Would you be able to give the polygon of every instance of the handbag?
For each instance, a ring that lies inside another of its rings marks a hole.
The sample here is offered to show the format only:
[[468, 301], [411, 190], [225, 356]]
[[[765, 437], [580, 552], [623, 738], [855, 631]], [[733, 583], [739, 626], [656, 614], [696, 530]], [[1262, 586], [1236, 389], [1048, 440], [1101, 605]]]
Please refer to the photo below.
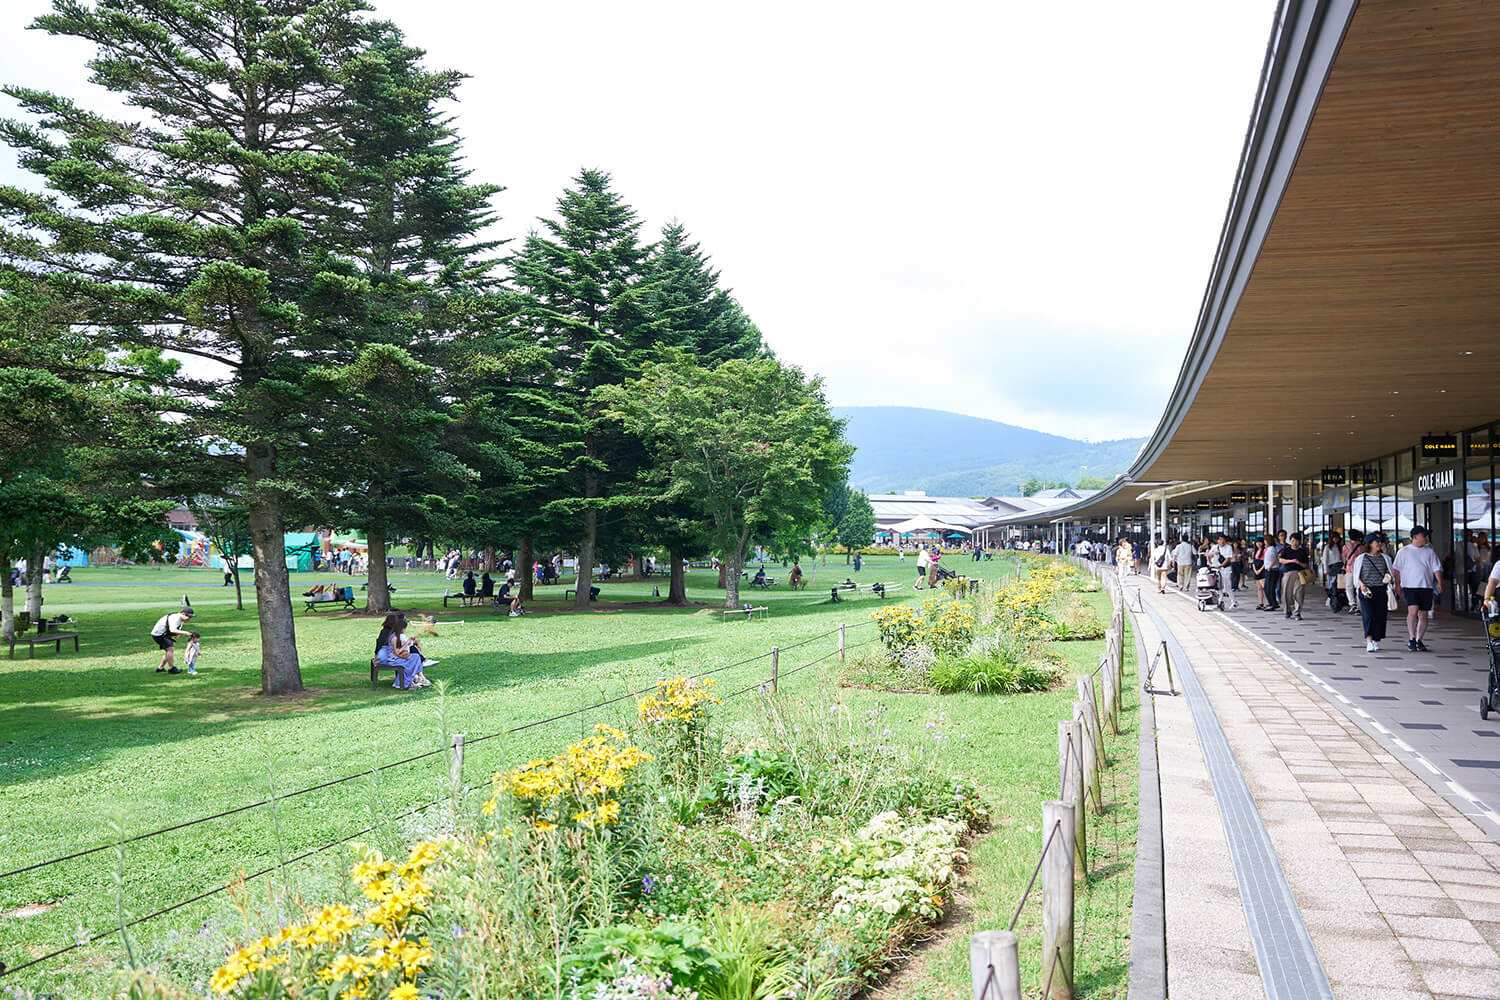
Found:
[[1394, 586], [1386, 586], [1387, 596], [1387, 606], [1388, 610], [1399, 610], [1399, 599]]
[[1309, 567], [1299, 571], [1299, 576], [1303, 585], [1310, 585], [1316, 582], [1318, 578], [1317, 571]]

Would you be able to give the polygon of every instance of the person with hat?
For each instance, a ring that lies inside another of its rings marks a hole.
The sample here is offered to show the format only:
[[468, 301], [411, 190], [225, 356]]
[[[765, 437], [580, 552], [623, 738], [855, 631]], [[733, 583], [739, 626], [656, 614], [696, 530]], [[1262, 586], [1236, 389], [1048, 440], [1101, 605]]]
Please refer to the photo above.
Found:
[[171, 674], [179, 674], [183, 671], [175, 665], [174, 658], [175, 639], [179, 636], [192, 637], [194, 633], [186, 627], [194, 615], [193, 609], [185, 604], [179, 612], [163, 615], [152, 628], [150, 636], [163, 653], [155, 672], [167, 672]]
[[1411, 531], [1410, 543], [1397, 552], [1393, 561], [1394, 581], [1407, 605], [1407, 624], [1409, 636], [1407, 647], [1409, 651], [1427, 651], [1424, 640], [1435, 596], [1442, 593], [1442, 564], [1429, 544], [1429, 532], [1424, 526], [1414, 526]]

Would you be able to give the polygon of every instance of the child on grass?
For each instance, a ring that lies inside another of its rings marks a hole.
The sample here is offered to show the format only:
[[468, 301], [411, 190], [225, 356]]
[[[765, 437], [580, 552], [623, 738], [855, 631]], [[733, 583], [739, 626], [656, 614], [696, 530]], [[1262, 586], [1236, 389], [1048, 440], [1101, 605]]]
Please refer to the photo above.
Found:
[[193, 631], [185, 648], [186, 672], [190, 675], [198, 675], [195, 666], [200, 650], [200, 634]]

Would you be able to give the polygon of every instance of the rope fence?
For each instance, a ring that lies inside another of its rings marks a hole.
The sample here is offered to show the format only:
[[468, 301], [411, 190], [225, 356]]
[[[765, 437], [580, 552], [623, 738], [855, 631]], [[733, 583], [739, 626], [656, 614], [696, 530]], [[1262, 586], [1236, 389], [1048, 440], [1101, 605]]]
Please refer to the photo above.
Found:
[[1041, 994], [1047, 1000], [1074, 1000], [1074, 960], [1076, 885], [1080, 875], [1087, 884], [1089, 856], [1086, 814], [1104, 812], [1102, 781], [1108, 763], [1104, 730], [1117, 735], [1123, 678], [1124, 618], [1122, 588], [1113, 573], [1100, 573], [1095, 566], [1074, 558], [1068, 562], [1098, 578], [1111, 599], [1111, 616], [1098, 668], [1077, 678], [1079, 700], [1073, 702], [1071, 717], [1058, 722], [1059, 756], [1059, 798], [1042, 803], [1043, 846], [1007, 929], [982, 931], [970, 936], [972, 1000], [1022, 1000], [1017, 926], [1039, 880], [1042, 885], [1042, 963], [1047, 971]]
[[[657, 687], [653, 684], [584, 707], [470, 739], [455, 735], [450, 745], [258, 801], [70, 853], [0, 873], [0, 880], [139, 842], [298, 797], [432, 757], [456, 753], [457, 769], [451, 773], [461, 776], [465, 746], [545, 726], [644, 695]], [[773, 663], [770, 676], [721, 696], [725, 700], [756, 691], [774, 693], [779, 679], [799, 673], [838, 656], [842, 660], [848, 650], [881, 641], [877, 638], [854, 644], [844, 642], [845, 631], [873, 624], [873, 620], [846, 624], [784, 647], [774, 647], [768, 652], [690, 675], [696, 679], [768, 659]], [[128, 929], [222, 893], [348, 843], [379, 828], [372, 823], [352, 833], [174, 903], [93, 934], [79, 937], [72, 943], [12, 967], [0, 959], [0, 979], [70, 953]], [[779, 652], [800, 647], [838, 634], [840, 639], [837, 649], [785, 671], [778, 670]], [[443, 795], [390, 817], [386, 823], [395, 823], [441, 804], [449, 795]], [[451, 792], [454, 797], [474, 791], [476, 786], [462, 785]]]

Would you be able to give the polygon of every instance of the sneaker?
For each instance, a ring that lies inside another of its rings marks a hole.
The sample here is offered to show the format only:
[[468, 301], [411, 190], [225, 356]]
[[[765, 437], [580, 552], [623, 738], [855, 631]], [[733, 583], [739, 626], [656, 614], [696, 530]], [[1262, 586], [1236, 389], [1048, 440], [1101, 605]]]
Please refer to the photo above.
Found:
[[1418, 639], [1416, 642], [1416, 650], [1423, 652], [1427, 652], [1428, 648], [1422, 640]]
[[198, 673], [194, 667], [190, 666], [187, 670], [186, 673], [191, 676], [197, 676]]
[[166, 668], [158, 665], [155, 672], [166, 672]]
[[413, 686], [422, 687], [431, 687], [431, 681], [424, 676], [426, 675], [419, 675], [413, 682]]
[[423, 657], [422, 665], [424, 668], [436, 665], [439, 661], [435, 659], [430, 659]]
[[1299, 622], [1303, 620], [1303, 616], [1299, 613], [1294, 615], [1294, 620], [1299, 621]]
[[1407, 645], [1407, 649], [1410, 651], [1418, 651], [1418, 644], [1416, 638], [1409, 638]]
[[508, 615], [510, 617], [520, 617], [520, 611], [511, 610]]
[[1371, 640], [1367, 640], [1365, 648], [1367, 652], [1375, 652], [1378, 648], [1377, 644]]
[[167, 672], [174, 675], [179, 674], [183, 672], [179, 667], [173, 666]]
[[1370, 645], [1370, 652], [1380, 652], [1380, 646], [1378, 641], [1372, 641]]

